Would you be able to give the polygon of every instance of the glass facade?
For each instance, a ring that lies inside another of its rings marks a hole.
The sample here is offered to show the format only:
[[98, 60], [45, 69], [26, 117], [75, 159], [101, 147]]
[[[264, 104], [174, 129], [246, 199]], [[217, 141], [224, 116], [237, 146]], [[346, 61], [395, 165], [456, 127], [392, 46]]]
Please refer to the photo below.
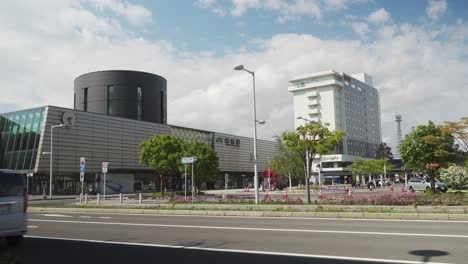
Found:
[[137, 112], [138, 120], [143, 120], [143, 91], [142, 87], [137, 87]]
[[45, 122], [46, 107], [42, 107], [15, 112], [3, 114], [0, 115], [0, 168], [25, 171], [30, 171], [34, 169], [35, 165], [41, 132]]
[[214, 134], [211, 132], [209, 132], [177, 127], [171, 127], [171, 132], [174, 136], [183, 140], [187, 142], [191, 142], [195, 141], [207, 143], [209, 145], [213, 147]]
[[113, 99], [114, 101], [115, 95], [115, 90], [113, 85], [108, 85], [107, 88], [107, 115], [111, 115], [114, 114]]

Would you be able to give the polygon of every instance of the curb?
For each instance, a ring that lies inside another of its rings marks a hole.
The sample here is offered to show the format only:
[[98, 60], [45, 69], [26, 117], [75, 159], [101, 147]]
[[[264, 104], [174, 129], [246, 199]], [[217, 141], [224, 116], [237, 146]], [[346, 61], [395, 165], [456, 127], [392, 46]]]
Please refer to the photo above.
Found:
[[414, 213], [369, 213], [347, 212], [283, 212], [261, 211], [220, 211], [198, 210], [169, 210], [147, 209], [101, 208], [56, 208], [34, 207], [28, 208], [28, 212], [65, 212], [88, 213], [117, 213], [136, 214], [159, 215], [176, 215], [221, 216], [261, 217], [299, 217], [322, 218], [351, 218], [379, 219], [412, 220], [463, 220], [468, 221], [468, 214], [446, 214]]

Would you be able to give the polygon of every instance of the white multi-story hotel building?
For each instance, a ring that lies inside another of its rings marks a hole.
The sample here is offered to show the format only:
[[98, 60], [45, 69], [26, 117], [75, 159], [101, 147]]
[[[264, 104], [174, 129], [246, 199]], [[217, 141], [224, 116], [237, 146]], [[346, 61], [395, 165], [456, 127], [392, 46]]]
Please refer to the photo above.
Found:
[[370, 158], [375, 158], [377, 148], [382, 140], [381, 131], [379, 91], [373, 85], [372, 77], [364, 73], [350, 75], [330, 70], [296, 77], [289, 81], [292, 85], [287, 88], [293, 95], [295, 123], [295, 128], [304, 124], [304, 120], [296, 119], [299, 117], [318, 122], [329, 124], [329, 129], [344, 131], [346, 135], [341, 143], [333, 152], [323, 156], [319, 159], [314, 160], [313, 171], [318, 172], [324, 183], [350, 183], [351, 179], [347, 166], [359, 157]]

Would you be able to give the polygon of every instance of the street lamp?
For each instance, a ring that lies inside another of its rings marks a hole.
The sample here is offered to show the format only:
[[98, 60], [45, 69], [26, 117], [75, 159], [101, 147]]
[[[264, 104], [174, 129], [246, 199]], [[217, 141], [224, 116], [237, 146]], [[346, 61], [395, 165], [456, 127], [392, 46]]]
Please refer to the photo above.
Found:
[[[306, 167], [307, 181], [309, 181], [310, 174], [309, 161], [309, 152], [307, 148], [306, 150]], [[301, 116], [297, 117], [298, 120], [304, 120], [307, 124], [307, 122], [314, 123], [315, 121], [308, 119], [305, 118]], [[319, 183], [321, 183], [320, 174], [320, 170], [319, 173]], [[307, 182], [306, 184], [308, 185], [309, 183]]]
[[60, 124], [58, 125], [52, 125], [51, 127], [50, 146], [50, 153], [49, 151], [50, 157], [50, 177], [49, 182], [49, 199], [53, 198], [52, 197], [52, 188], [53, 170], [52, 162], [53, 160], [53, 129], [56, 128], [63, 127], [64, 125], [65, 124]]
[[260, 124], [266, 123], [264, 121], [260, 121], [256, 119], [256, 109], [255, 88], [255, 75], [254, 71], [252, 71], [245, 69], [243, 65], [239, 65], [234, 68], [236, 70], [242, 70], [247, 72], [251, 74], [253, 79], [253, 112], [254, 134], [254, 186], [255, 200], [255, 204], [259, 203], [258, 182], [258, 178], [257, 157], [257, 139], [256, 141], [257, 133], [257, 127], [256, 129], [257, 122]]

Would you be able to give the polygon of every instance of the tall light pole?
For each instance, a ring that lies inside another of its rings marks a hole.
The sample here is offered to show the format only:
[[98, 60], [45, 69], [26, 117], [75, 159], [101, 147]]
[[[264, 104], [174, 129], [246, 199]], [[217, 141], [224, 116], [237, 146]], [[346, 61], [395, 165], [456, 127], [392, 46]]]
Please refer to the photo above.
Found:
[[[307, 181], [309, 181], [310, 172], [309, 163], [309, 153], [307, 148], [306, 150], [306, 167]], [[303, 116], [300, 116], [296, 119], [300, 120], [304, 120], [307, 124], [307, 122], [311, 122], [311, 123], [314, 121], [301, 117]], [[305, 182], [306, 186], [310, 185], [308, 183], [308, 182]]]
[[254, 135], [254, 186], [255, 200], [255, 204], [259, 204], [258, 180], [257, 156], [257, 139], [256, 141], [257, 134], [257, 130], [256, 126], [257, 122], [262, 123], [256, 119], [256, 108], [255, 87], [255, 75], [254, 71], [252, 71], [245, 69], [243, 65], [239, 65], [234, 68], [236, 70], [242, 70], [247, 72], [251, 74], [253, 79], [253, 113]]
[[53, 198], [52, 197], [52, 189], [53, 171], [53, 133], [53, 129], [56, 128], [62, 127], [65, 125], [63, 124], [58, 124], [60, 125], [55, 125], [51, 126], [50, 145], [50, 170], [49, 195], [49, 199]]

